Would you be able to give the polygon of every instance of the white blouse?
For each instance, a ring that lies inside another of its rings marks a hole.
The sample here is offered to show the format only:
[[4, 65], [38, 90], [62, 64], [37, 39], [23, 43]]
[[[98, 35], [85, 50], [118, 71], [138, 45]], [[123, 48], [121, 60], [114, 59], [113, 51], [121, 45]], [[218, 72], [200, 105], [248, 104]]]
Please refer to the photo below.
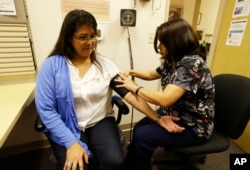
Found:
[[102, 67], [102, 71], [93, 63], [90, 68], [84, 76], [83, 78], [80, 78], [78, 69], [68, 60], [68, 65], [70, 74], [72, 87], [75, 106], [77, 119], [78, 119], [78, 125], [83, 132], [87, 128], [95, 125], [99, 121], [108, 116], [115, 116], [111, 104], [112, 90], [109, 86], [110, 80], [120, 71], [117, 67], [113, 62], [108, 59], [103, 57], [104, 56], [97, 55], [97, 59]]

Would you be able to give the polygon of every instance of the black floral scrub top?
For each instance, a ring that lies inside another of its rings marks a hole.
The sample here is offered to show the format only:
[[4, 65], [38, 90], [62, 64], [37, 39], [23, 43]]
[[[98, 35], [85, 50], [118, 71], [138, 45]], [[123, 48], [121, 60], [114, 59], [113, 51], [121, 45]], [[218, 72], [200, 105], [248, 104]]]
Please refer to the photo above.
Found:
[[186, 90], [185, 94], [173, 105], [170, 107], [164, 108], [160, 107], [158, 111], [160, 114], [177, 116], [181, 118], [180, 122], [192, 128], [197, 135], [199, 142], [206, 141], [210, 137], [213, 130], [214, 125], [213, 121], [214, 115], [214, 86], [211, 73], [204, 60], [200, 57], [196, 55], [191, 56], [186, 56], [182, 58], [183, 59], [176, 64], [176, 68], [174, 71], [171, 66], [166, 59], [156, 70], [161, 76], [161, 83], [162, 91], [169, 84], [173, 84], [178, 86]]

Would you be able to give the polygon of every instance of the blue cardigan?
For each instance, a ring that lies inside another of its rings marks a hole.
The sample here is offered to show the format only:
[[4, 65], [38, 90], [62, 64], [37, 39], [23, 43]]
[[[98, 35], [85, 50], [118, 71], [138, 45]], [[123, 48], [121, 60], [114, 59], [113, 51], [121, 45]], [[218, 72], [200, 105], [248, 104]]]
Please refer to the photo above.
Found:
[[44, 131], [47, 136], [55, 142], [59, 144], [68, 148], [75, 142], [79, 142], [89, 155], [90, 153], [86, 144], [80, 141], [81, 132], [78, 126], [74, 105], [73, 96], [70, 78], [67, 62], [65, 56], [56, 55], [50, 57], [45, 60], [40, 70], [37, 78], [35, 99], [37, 111], [46, 127], [45, 131]]

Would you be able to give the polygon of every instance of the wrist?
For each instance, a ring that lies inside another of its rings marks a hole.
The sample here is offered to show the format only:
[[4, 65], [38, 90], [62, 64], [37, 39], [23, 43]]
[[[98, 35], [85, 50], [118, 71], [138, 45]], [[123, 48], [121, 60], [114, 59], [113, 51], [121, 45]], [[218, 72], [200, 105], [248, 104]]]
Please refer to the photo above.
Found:
[[158, 123], [162, 116], [160, 115], [156, 115], [158, 116], [154, 119], [156, 123], [157, 122]]
[[128, 73], [128, 75], [131, 75], [131, 70], [129, 70]]
[[142, 86], [138, 86], [135, 91], [134, 94], [137, 95], [138, 95], [138, 94], [140, 90], [140, 89], [144, 88]]

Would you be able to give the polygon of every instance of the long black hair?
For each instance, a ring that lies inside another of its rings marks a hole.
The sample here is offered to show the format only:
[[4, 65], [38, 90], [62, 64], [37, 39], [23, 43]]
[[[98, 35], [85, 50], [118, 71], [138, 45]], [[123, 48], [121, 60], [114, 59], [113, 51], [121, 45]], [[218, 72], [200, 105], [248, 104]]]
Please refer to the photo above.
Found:
[[[76, 9], [71, 11], [66, 15], [62, 24], [58, 39], [52, 51], [49, 56], [59, 54], [64, 56], [71, 60], [74, 55], [75, 51], [72, 45], [71, 40], [73, 38], [74, 34], [77, 30], [77, 29], [83, 25], [87, 25], [92, 27], [94, 31], [95, 34], [97, 34], [97, 23], [95, 17], [90, 13], [84, 10]], [[99, 62], [96, 59], [96, 54], [94, 49], [90, 57], [92, 63], [96, 63], [100, 66]], [[94, 47], [96, 48], [97, 43]]]

